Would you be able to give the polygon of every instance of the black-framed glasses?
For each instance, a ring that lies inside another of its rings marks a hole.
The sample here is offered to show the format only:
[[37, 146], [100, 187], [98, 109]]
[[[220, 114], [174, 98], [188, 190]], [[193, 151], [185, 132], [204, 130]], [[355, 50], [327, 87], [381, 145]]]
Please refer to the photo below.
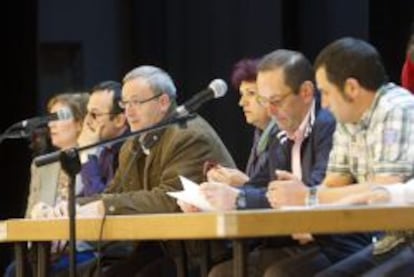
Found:
[[282, 105], [284, 101], [291, 93], [288, 93], [276, 99], [272, 99], [272, 97], [268, 98], [258, 94], [256, 94], [256, 101], [262, 106], [272, 105], [273, 106], [278, 107]]
[[129, 105], [132, 107], [137, 107], [160, 97], [163, 93], [159, 93], [149, 98], [142, 100], [137, 99], [125, 100], [120, 100], [118, 103], [120, 107], [120, 108], [124, 109]]
[[101, 117], [105, 115], [113, 115], [115, 114], [111, 112], [107, 113], [102, 113], [91, 111], [92, 112], [88, 111], [87, 114], [90, 115], [93, 120], [96, 120]]

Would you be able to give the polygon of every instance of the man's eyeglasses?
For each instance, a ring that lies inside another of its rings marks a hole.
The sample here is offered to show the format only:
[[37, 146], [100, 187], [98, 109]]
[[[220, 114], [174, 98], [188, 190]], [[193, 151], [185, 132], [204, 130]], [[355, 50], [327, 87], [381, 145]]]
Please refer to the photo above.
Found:
[[161, 96], [164, 93], [160, 93], [158, 94], [153, 96], [149, 98], [142, 100], [134, 99], [128, 100], [130, 101], [124, 100], [122, 100], [118, 102], [120, 108], [124, 109], [129, 105], [132, 107], [137, 107], [148, 102], [153, 100]]
[[273, 99], [262, 96], [258, 94], [256, 94], [256, 101], [262, 106], [273, 105], [271, 106], [277, 107], [281, 106], [286, 98], [290, 95], [292, 94], [290, 93], [288, 93], [276, 99]]
[[111, 112], [107, 113], [90, 112], [89, 112], [88, 110], [87, 114], [90, 115], [93, 120], [95, 120], [105, 115], [113, 115], [115, 114]]

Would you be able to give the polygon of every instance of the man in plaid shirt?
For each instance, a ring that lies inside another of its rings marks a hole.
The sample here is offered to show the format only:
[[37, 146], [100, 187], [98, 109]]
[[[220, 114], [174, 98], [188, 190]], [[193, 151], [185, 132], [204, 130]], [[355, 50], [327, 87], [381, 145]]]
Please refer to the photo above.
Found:
[[[333, 148], [330, 155], [325, 179], [317, 190], [312, 191], [300, 185], [280, 184], [273, 188], [269, 187], [270, 192], [268, 196], [272, 206], [293, 205], [308, 203], [331, 203], [371, 191], [373, 185], [384, 185], [405, 182], [414, 172], [414, 98], [407, 90], [392, 83], [387, 83], [387, 76], [376, 48], [366, 42], [353, 38], [343, 38], [334, 42], [321, 51], [315, 62], [317, 84], [322, 96], [322, 105], [333, 113], [338, 123], [334, 136]], [[399, 234], [389, 234], [370, 247], [342, 261], [322, 272], [317, 276], [354, 276], [362, 274], [382, 264], [385, 254], [408, 241], [406, 236]]]

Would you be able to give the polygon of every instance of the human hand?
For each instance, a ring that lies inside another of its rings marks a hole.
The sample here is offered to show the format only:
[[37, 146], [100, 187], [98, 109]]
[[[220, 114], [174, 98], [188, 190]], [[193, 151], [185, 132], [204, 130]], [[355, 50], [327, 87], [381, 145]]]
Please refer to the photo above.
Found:
[[343, 205], [348, 205], [369, 204], [376, 204], [387, 203], [390, 199], [390, 194], [384, 189], [377, 188], [371, 191], [346, 196], [335, 202], [334, 203], [334, 204]]
[[276, 170], [277, 180], [273, 181], [269, 183], [267, 192], [266, 196], [270, 204], [274, 208], [279, 208], [280, 206], [284, 206], [305, 205], [305, 199], [308, 192], [308, 188], [295, 176], [291, 173], [286, 171], [280, 170]]
[[56, 218], [68, 217], [69, 216], [68, 207], [68, 201], [59, 201], [53, 208], [53, 216]]
[[202, 210], [198, 208], [197, 207], [180, 200], [177, 200], [177, 204], [184, 213], [200, 212]]
[[249, 180], [249, 177], [243, 172], [237, 169], [230, 168], [219, 165], [216, 165], [216, 166], [210, 169], [207, 173], [207, 180], [210, 182], [218, 182], [227, 184], [231, 186], [238, 187], [242, 186], [245, 183]]
[[238, 195], [240, 191], [237, 189], [230, 186], [226, 184], [215, 182], [205, 182], [200, 185], [200, 191], [204, 196], [209, 203], [216, 209], [220, 211], [225, 211], [232, 210], [236, 209], [236, 200]]
[[[87, 204], [83, 205], [76, 204], [75, 208], [76, 212], [76, 216], [80, 218], [88, 217], [92, 217], [103, 216], [104, 214], [104, 206], [102, 200], [97, 200], [99, 201], [94, 201]], [[53, 208], [53, 217], [56, 218], [65, 218], [69, 217], [68, 205], [68, 201], [59, 201]]]
[[30, 217], [33, 219], [40, 219], [53, 218], [54, 216], [54, 214], [53, 207], [43, 202], [37, 202], [32, 208], [30, 212]]
[[103, 129], [103, 124], [98, 122], [94, 123], [94, 124], [89, 120], [85, 119], [83, 123], [81, 132], [78, 137], [77, 141], [78, 145], [82, 147], [83, 146], [95, 143], [100, 141], [102, 129]]
[[293, 239], [298, 241], [300, 243], [298, 244], [304, 245], [310, 242], [314, 241], [314, 237], [309, 233], [296, 233], [291, 235]]
[[[81, 132], [78, 137], [77, 142], [78, 146], [81, 147], [99, 142], [100, 140], [102, 130], [103, 126], [101, 123], [97, 123], [93, 125], [91, 121], [86, 118], [85, 119], [82, 128]], [[91, 155], [95, 155], [97, 151], [97, 148], [94, 148], [83, 151], [80, 152], [80, 159], [81, 163], [86, 163], [88, 160], [88, 156]]]
[[105, 208], [104, 204], [102, 200], [97, 200], [81, 206], [78, 206], [77, 211], [77, 213], [76, 213], [78, 217], [101, 217], [105, 215]]

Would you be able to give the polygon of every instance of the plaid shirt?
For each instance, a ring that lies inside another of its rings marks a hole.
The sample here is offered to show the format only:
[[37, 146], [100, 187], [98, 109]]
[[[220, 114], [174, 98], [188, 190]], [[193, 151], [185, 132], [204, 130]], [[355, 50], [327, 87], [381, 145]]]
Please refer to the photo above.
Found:
[[414, 172], [414, 97], [406, 90], [394, 84], [390, 83], [381, 87], [377, 92], [373, 102], [369, 110], [364, 113], [360, 121], [356, 124], [344, 124], [338, 123], [334, 136], [333, 148], [330, 154], [327, 171], [329, 173], [340, 173], [350, 175], [359, 183], [363, 183], [368, 181], [373, 177], [377, 175], [400, 175], [406, 177], [410, 177]]

